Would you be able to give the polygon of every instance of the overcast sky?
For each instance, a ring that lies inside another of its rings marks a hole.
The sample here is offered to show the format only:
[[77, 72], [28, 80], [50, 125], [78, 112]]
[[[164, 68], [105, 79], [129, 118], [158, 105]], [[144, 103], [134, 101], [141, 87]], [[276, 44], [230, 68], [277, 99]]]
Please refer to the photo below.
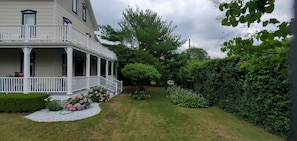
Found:
[[[226, 53], [222, 53], [220, 50], [223, 42], [234, 37], [238, 35], [243, 35], [247, 33], [252, 33], [259, 29], [257, 27], [253, 27], [248, 29], [242, 25], [236, 28], [228, 27], [221, 26], [219, 19], [223, 13], [218, 10], [215, 5], [211, 0], [103, 0], [91, 0], [96, 19], [98, 24], [103, 25], [110, 25], [115, 28], [118, 28], [118, 23], [122, 17], [124, 9], [129, 7], [128, 6], [134, 9], [139, 8], [140, 10], [144, 10], [149, 9], [155, 12], [162, 17], [162, 20], [172, 21], [177, 27], [174, 32], [182, 36], [182, 38], [188, 40], [183, 46], [178, 49], [185, 50], [189, 45], [188, 39], [190, 39], [191, 46], [202, 48], [207, 51], [209, 56], [213, 58], [224, 57]], [[293, 0], [276, 0], [276, 6], [273, 14], [265, 15], [266, 18], [273, 17], [282, 20], [289, 21], [293, 16]]]

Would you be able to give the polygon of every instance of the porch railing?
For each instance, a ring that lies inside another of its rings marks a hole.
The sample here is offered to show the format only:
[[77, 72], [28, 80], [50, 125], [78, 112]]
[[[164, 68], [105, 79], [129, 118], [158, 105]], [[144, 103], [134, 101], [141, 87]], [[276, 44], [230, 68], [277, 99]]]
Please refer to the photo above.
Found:
[[67, 87], [66, 78], [67, 77], [30, 77], [29, 80], [29, 91], [32, 92], [39, 92], [50, 93], [52, 92], [57, 93], [61, 93], [66, 92]]
[[107, 75], [107, 79], [113, 81], [115, 83], [117, 83], [117, 89], [119, 93], [122, 92], [123, 88], [123, 82], [119, 80], [118, 80], [115, 78], [109, 75]]
[[[67, 77], [32, 77], [28, 78], [28, 82], [29, 84], [25, 86], [24, 84], [23, 77], [0, 77], [0, 93], [22, 93], [24, 89], [24, 87], [28, 87], [30, 93], [66, 93], [67, 91]], [[112, 92], [116, 95], [120, 93], [122, 90], [122, 85], [121, 81], [117, 82], [115, 80], [111, 80], [104, 78], [106, 77], [98, 76], [91, 76], [90, 79], [90, 87], [100, 86], [105, 88]], [[73, 77], [72, 82], [72, 92], [83, 90], [87, 90], [87, 82], [86, 84], [87, 79], [84, 75], [79, 77]]]
[[11, 92], [15, 93], [19, 93], [23, 92], [23, 78], [19, 77], [0, 77], [0, 92], [5, 93], [11, 93]]
[[74, 28], [70, 25], [22, 25], [18, 26], [8, 25], [0, 25], [0, 42], [53, 42], [57, 43], [58, 42], [70, 42], [78, 44], [82, 48], [86, 48], [101, 55], [101, 56], [113, 59], [116, 59], [116, 55], [111, 51], [107, 48], [103, 46], [98, 42], [91, 40], [90, 35], [86, 34], [87, 33], [82, 33], [78, 30]]

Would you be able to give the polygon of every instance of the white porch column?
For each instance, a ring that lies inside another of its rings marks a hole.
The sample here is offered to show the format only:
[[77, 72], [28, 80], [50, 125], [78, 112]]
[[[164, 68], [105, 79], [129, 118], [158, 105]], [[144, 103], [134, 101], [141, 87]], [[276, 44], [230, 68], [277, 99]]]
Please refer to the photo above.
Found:
[[111, 77], [114, 78], [114, 62], [112, 60], [111, 65]]
[[26, 47], [22, 49], [23, 51], [23, 64], [24, 64], [23, 68], [24, 72], [23, 85], [23, 92], [24, 94], [28, 94], [29, 92], [29, 85], [30, 69], [30, 55], [31, 49], [27, 47]]
[[88, 90], [90, 87], [90, 54], [88, 53], [86, 53], [86, 86]]
[[106, 79], [107, 78], [109, 70], [109, 62], [106, 58], [105, 61], [106, 59], [105, 70], [106, 68], [105, 74]]
[[101, 59], [99, 56], [97, 59], [97, 72], [98, 82], [98, 86], [100, 86], [100, 85], [101, 81], [100, 83], [101, 73]]
[[73, 49], [71, 47], [67, 47], [67, 52], [66, 50], [67, 56], [67, 94], [72, 94], [72, 78], [73, 74], [72, 70], [73, 66]]

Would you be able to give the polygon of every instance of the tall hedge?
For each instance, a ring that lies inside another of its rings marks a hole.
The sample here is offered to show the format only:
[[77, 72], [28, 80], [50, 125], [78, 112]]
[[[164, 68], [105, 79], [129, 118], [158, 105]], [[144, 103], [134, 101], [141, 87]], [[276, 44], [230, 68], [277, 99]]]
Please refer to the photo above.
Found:
[[268, 131], [285, 137], [289, 137], [290, 131], [291, 120], [290, 118], [291, 112], [289, 107], [291, 102], [290, 97], [289, 76], [288, 72], [284, 71], [286, 65], [282, 65], [278, 68], [267, 67], [254, 71], [250, 71], [243, 69], [239, 69], [238, 64], [242, 61], [237, 58], [225, 58], [223, 59], [214, 59], [209, 61], [189, 64], [180, 70], [180, 76], [186, 73], [185, 77], [180, 77], [179, 83], [184, 87], [191, 88], [205, 96], [205, 98], [209, 100], [209, 104], [217, 106], [224, 110], [234, 114], [254, 124], [264, 128]]
[[289, 107], [291, 102], [290, 99], [290, 94], [288, 77], [282, 74], [278, 70], [272, 69], [266, 69], [250, 72], [246, 75], [243, 87], [244, 91], [244, 95], [243, 95], [241, 103], [242, 103], [240, 112], [240, 116], [255, 124], [260, 126], [272, 133], [278, 134], [286, 137], [289, 136], [290, 132], [291, 119], [290, 118], [290, 111]]

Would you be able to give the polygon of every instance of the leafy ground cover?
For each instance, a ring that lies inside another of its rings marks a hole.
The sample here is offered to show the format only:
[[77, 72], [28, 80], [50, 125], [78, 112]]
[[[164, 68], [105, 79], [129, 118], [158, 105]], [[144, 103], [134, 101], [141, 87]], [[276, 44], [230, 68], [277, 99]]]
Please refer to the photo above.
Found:
[[150, 141], [161, 140], [182, 141], [180, 140], [195, 141], [199, 140], [208, 141], [212, 141], [216, 140], [223, 141], [271, 141], [280, 141], [284, 139], [268, 133], [261, 129], [237, 118], [234, 116], [215, 107], [198, 109], [194, 108], [186, 108], [180, 107], [169, 102], [169, 99], [165, 97], [165, 93], [164, 88], [152, 87], [146, 89], [151, 95], [150, 99], [141, 101], [130, 98], [128, 93], [134, 91], [127, 87], [124, 93], [111, 99], [109, 102], [100, 105], [102, 110], [100, 114], [83, 120], [67, 122], [42, 123], [34, 122], [24, 118], [28, 113], [0, 113], [0, 141], [5, 140], [5, 141], [16, 140], [26, 141], [37, 140], [61, 140], [65, 141], [72, 140], [135, 140]]

